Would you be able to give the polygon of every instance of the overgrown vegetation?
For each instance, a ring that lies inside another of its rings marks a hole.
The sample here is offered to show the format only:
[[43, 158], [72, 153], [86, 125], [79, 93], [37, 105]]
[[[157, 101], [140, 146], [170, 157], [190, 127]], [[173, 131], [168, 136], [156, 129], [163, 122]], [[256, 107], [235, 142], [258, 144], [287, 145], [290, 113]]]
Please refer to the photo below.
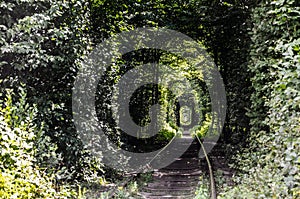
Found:
[[254, 91], [251, 96], [252, 106], [247, 112], [251, 119], [251, 128], [247, 146], [237, 160], [239, 164], [238, 168], [242, 170], [243, 176], [238, 179], [240, 184], [223, 195], [229, 198], [237, 197], [242, 198], [300, 198], [300, 177], [299, 173], [300, 165], [299, 149], [300, 137], [300, 128], [299, 124], [300, 102], [299, 82], [300, 62], [299, 37], [300, 15], [299, 2], [293, 0], [285, 1], [278, 0], [276, 1], [265, 1], [260, 4], [253, 10], [252, 19], [254, 25], [250, 33], [252, 41], [250, 56], [249, 71], [252, 75], [251, 81]]
[[6, 94], [3, 102], [0, 107], [0, 141], [1, 151], [0, 158], [1, 162], [0, 167], [0, 198], [65, 198], [76, 197], [76, 193], [70, 185], [57, 184], [58, 171], [50, 166], [55, 166], [55, 162], [51, 162], [51, 164], [43, 165], [46, 167], [42, 167], [38, 164], [43, 158], [43, 161], [50, 160], [59, 161], [59, 158], [55, 152], [56, 146], [48, 142], [46, 147], [40, 144], [49, 138], [43, 135], [45, 130], [41, 127], [38, 127], [35, 122], [37, 118], [37, 110], [36, 106], [30, 106], [26, 100], [26, 91], [21, 87], [19, 90], [19, 97], [12, 94], [11, 90], [6, 90]]
[[[210, 0], [177, 0], [173, 1], [159, 0], [152, 1], [142, 0], [81, 0], [75, 1], [53, 0], [2, 0], [0, 4], [0, 132], [0, 198], [84, 198], [90, 186], [108, 187], [122, 178], [123, 173], [104, 166], [101, 157], [94, 158], [82, 143], [74, 126], [72, 107], [72, 90], [75, 78], [81, 66], [82, 61], [97, 44], [118, 33], [135, 29], [139, 27], [164, 27], [182, 32], [205, 46], [222, 74], [225, 85], [228, 104], [226, 123], [220, 141], [228, 145], [228, 154], [233, 157], [231, 163], [238, 172], [234, 187], [226, 186], [223, 190], [219, 188], [221, 198], [300, 198], [300, 124], [300, 38], [300, 6], [297, 0], [232, 1]], [[153, 49], [137, 51], [125, 54], [110, 67], [98, 84], [96, 106], [98, 117], [107, 130], [107, 134], [121, 149], [142, 152], [160, 148], [176, 135], [180, 135], [183, 131], [179, 124], [191, 125], [195, 123], [191, 118], [192, 113], [201, 114], [201, 121], [197, 121], [193, 133], [206, 137], [212, 118], [210, 99], [202, 76], [187, 61], [173, 54]], [[157, 103], [163, 106], [158, 119], [162, 121], [164, 129], [153, 139], [145, 139], [142, 131], [136, 138], [128, 136], [117, 128], [113, 119], [112, 96], [116, 84], [125, 73], [139, 65], [153, 62], [164, 64], [178, 71], [194, 85], [200, 106], [182, 112], [177, 99], [169, 89], [155, 85], [147, 85], [136, 91], [131, 99], [130, 113], [134, 121], [140, 125], [146, 125], [151, 121], [150, 108]], [[127, 189], [119, 188], [117, 197], [128, 197], [137, 193], [137, 185], [133, 183]], [[208, 197], [206, 185], [200, 185], [197, 194], [198, 198]]]

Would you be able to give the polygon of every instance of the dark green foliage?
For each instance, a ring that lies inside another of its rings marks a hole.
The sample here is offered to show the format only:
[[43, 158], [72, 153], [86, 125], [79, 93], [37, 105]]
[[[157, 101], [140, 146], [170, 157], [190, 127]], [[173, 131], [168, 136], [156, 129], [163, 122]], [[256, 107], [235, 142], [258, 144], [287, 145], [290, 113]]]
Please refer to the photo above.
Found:
[[[67, 196], [63, 189], [61, 196], [52, 189], [54, 178], [59, 182], [85, 179], [90, 182], [104, 174], [101, 160], [92, 158], [82, 145], [73, 122], [72, 109], [72, 87], [82, 60], [99, 43], [113, 35], [140, 27], [164, 27], [179, 31], [204, 44], [220, 71], [225, 84], [228, 103], [227, 118], [222, 139], [236, 149], [243, 149], [243, 155], [236, 157], [237, 168], [241, 171], [242, 177], [237, 179], [241, 184], [224, 194], [229, 198], [297, 198], [300, 194], [300, 161], [299, 157], [300, 111], [300, 41], [300, 13], [298, 0], [266, 0], [257, 5], [258, 1], [184, 0], [128, 0], [81, 0], [77, 1], [49, 0], [1, 0], [0, 5], [0, 92], [10, 94], [0, 96], [1, 104], [1, 132], [0, 143], [2, 152], [0, 169], [5, 172], [0, 177], [0, 197], [23, 192], [24, 197], [42, 197]], [[144, 126], [151, 121], [150, 109], [152, 105], [159, 103], [166, 114], [160, 114], [158, 119], [164, 121], [164, 128], [157, 136], [150, 139], [143, 139], [142, 133], [135, 138], [127, 135], [116, 127], [116, 122], [113, 118], [112, 101], [113, 92], [116, 84], [125, 73], [137, 66], [148, 63], [162, 63], [180, 71], [192, 84], [196, 88], [197, 98], [201, 106], [191, 110], [191, 114], [197, 113], [201, 115], [201, 121], [191, 121], [200, 125], [195, 127], [195, 132], [204, 137], [211, 124], [211, 105], [206, 85], [201, 76], [190, 63], [172, 54], [153, 49], [141, 49], [124, 55], [108, 68], [98, 83], [96, 102], [97, 116], [108, 137], [122, 149], [143, 152], [160, 148], [182, 130], [180, 126], [181, 111], [178, 101], [170, 90], [156, 85], [147, 85], [138, 89], [130, 99], [130, 113], [135, 123]], [[37, 184], [27, 181], [29, 177], [43, 181], [42, 186], [49, 186], [49, 190], [40, 189]], [[113, 179], [114, 171], [106, 169], [106, 176]], [[38, 169], [41, 173], [36, 175], [33, 169]], [[23, 163], [30, 166], [25, 170]], [[146, 143], [153, 147], [146, 148]], [[20, 147], [14, 140], [19, 141]], [[15, 183], [11, 184], [13, 178]]]
[[300, 72], [300, 53], [299, 49], [300, 21], [300, 15], [299, 2], [294, 0], [283, 1], [278, 0], [276, 1], [264, 1], [253, 10], [252, 19], [254, 25], [250, 33], [252, 41], [249, 66], [249, 71], [254, 75], [251, 79], [254, 91], [251, 97], [251, 107], [248, 114], [251, 119], [251, 130], [249, 138], [249, 145], [248, 150], [244, 149], [244, 154], [240, 160], [240, 169], [249, 174], [242, 177], [241, 184], [226, 195], [230, 198], [236, 195], [248, 198], [299, 198], [300, 194], [300, 161], [299, 153], [300, 149], [300, 128], [299, 124], [300, 112], [300, 94], [299, 90], [300, 86], [299, 76]]
[[223, 137], [226, 142], [234, 142], [234, 145], [239, 144], [243, 144], [249, 130], [249, 119], [246, 115], [246, 109], [250, 107], [250, 95], [251, 91], [250, 80], [250, 76], [247, 70], [247, 57], [249, 49], [250, 38], [247, 34], [247, 29], [249, 26], [250, 8], [255, 5], [254, 1], [245, 2], [243, 1], [229, 1], [225, 2], [219, 1], [192, 1], [188, 0], [182, 1], [160, 1], [96, 1], [91, 4], [92, 32], [95, 37], [94, 41], [99, 42], [111, 35], [126, 30], [133, 29], [137, 27], [144, 26], [164, 27], [176, 30], [186, 34], [196, 40], [203, 42], [214, 59], [224, 79], [228, 100], [228, 109], [227, 120]]
[[246, 109], [250, 107], [250, 95], [252, 91], [251, 89], [250, 76], [247, 70], [247, 58], [249, 50], [250, 38], [247, 32], [250, 24], [249, 20], [251, 7], [255, 6], [254, 1], [228, 1], [224, 2], [220, 1], [202, 1], [199, 8], [203, 9], [201, 14], [202, 24], [198, 27], [203, 33], [204, 43], [213, 58], [221, 73], [226, 88], [227, 102], [227, 116], [222, 137], [223, 141], [230, 143], [237, 149], [238, 144], [242, 146], [249, 130], [249, 119], [246, 115]]
[[[57, 160], [59, 163], [56, 169], [61, 169], [61, 178], [64, 179], [75, 176], [82, 177], [86, 174], [93, 174], [88, 165], [98, 168], [97, 163], [89, 158], [82, 158], [88, 155], [82, 148], [81, 143], [77, 135], [72, 119], [72, 109], [71, 98], [73, 83], [81, 59], [87, 52], [89, 41], [87, 34], [89, 24], [87, 18], [89, 14], [88, 1], [37, 1], [26, 0], [22, 1], [2, 1], [0, 5], [1, 12], [0, 23], [1, 32], [0, 33], [0, 56], [1, 85], [2, 88], [13, 88], [15, 93], [21, 82], [26, 84], [28, 100], [29, 104], [36, 104], [38, 111], [38, 116], [35, 121], [40, 127], [43, 123], [45, 134], [51, 138], [50, 142], [56, 143], [58, 147], [57, 151], [62, 154], [62, 160]], [[40, 142], [41, 148], [45, 148], [45, 140]]]

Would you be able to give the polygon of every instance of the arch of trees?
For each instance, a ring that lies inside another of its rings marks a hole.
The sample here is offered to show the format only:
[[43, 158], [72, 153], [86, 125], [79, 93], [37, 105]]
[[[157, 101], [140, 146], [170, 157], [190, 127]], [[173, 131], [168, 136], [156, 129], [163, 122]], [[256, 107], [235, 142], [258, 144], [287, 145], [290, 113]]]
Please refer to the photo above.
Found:
[[[82, 60], [94, 49], [97, 44], [118, 33], [135, 29], [139, 27], [163, 27], [175, 30], [185, 34], [204, 45], [216, 64], [224, 80], [228, 104], [226, 121], [220, 141], [227, 144], [227, 152], [239, 174], [236, 186], [224, 189], [220, 196], [226, 198], [300, 198], [300, 156], [300, 114], [300, 39], [300, 8], [298, 0], [240, 0], [236, 1], [206, 0], [147, 0], [83, 0], [73, 1], [54, 0], [2, 0], [0, 4], [0, 134], [0, 197], [7, 198], [13, 196], [49, 198], [62, 197], [77, 197], [78, 195], [71, 182], [77, 183], [119, 178], [121, 174], [103, 165], [100, 159], [96, 159], [83, 147], [73, 122], [72, 109], [72, 88]], [[162, 51], [150, 49], [126, 54], [106, 71], [105, 75], [99, 82], [97, 90], [102, 95], [97, 95], [97, 113], [109, 130], [108, 136], [121, 147], [131, 150], [147, 151], [152, 149], [143, 147], [145, 142], [156, 143], [158, 148], [173, 137], [180, 127], [180, 108], [171, 92], [156, 85], [148, 85], [136, 91], [131, 99], [131, 111], [133, 120], [142, 125], [146, 124], [152, 116], [148, 114], [151, 105], [159, 103], [169, 114], [157, 117], [163, 117], [168, 129], [151, 140], [137, 140], [115, 129], [115, 121], [111, 120], [113, 113], [109, 107], [112, 103], [110, 96], [117, 80], [129, 70], [141, 64], [156, 62], [184, 68], [186, 61]], [[192, 112], [201, 111], [203, 120], [210, 109], [210, 102], [203, 80], [189, 68], [182, 70], [191, 81], [202, 89], [198, 90], [202, 107], [196, 107]]]

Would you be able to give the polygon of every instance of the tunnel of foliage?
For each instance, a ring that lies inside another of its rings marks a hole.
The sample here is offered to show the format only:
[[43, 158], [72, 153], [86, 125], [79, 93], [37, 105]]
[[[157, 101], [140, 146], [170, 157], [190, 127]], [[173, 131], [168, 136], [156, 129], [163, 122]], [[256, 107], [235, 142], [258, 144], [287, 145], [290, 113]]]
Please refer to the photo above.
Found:
[[[219, 192], [219, 196], [223, 198], [300, 198], [300, 90], [300, 7], [298, 0], [233, 1], [209, 0], [155, 0], [151, 1], [141, 0], [74, 0], [70, 1], [58, 0], [2, 0], [0, 4], [0, 82], [1, 86], [0, 101], [0, 171], [0, 198], [76, 198], [81, 194], [76, 191], [82, 182], [99, 182], [105, 179], [113, 181], [121, 178], [122, 173], [104, 165], [101, 158], [92, 156], [90, 151], [83, 145], [74, 125], [72, 107], [72, 90], [77, 73], [82, 66], [82, 62], [98, 44], [116, 34], [125, 31], [134, 30], [139, 27], [164, 27], [184, 33], [205, 47], [222, 75], [226, 90], [227, 102], [227, 113], [225, 125], [219, 141], [227, 145], [227, 154], [238, 173], [234, 178], [236, 184]], [[96, 108], [97, 116], [109, 139], [122, 149], [137, 152], [146, 152], [163, 147], [174, 137], [183, 133], [183, 127], [196, 123], [200, 126], [195, 132], [204, 137], [211, 122], [211, 104], [206, 86], [200, 74], [193, 70], [187, 61], [171, 53], [155, 49], [143, 49], [125, 54], [108, 67], [97, 86], [96, 99]], [[148, 133], [136, 132], [136, 137], [128, 135], [117, 127], [113, 108], [117, 109], [113, 94], [117, 83], [124, 74], [140, 65], [148, 63], [161, 63], [176, 69], [197, 88], [196, 96], [200, 106], [194, 107], [190, 112], [199, 114], [202, 121], [192, 121], [185, 123], [180, 105], [172, 91], [156, 84], [148, 84], [136, 90], [130, 98], [129, 112], [133, 121], [140, 126], [145, 126], [153, 120], [162, 121], [163, 129], [155, 136], [146, 139]], [[156, 104], [162, 105], [157, 116], [153, 117], [151, 107]]]

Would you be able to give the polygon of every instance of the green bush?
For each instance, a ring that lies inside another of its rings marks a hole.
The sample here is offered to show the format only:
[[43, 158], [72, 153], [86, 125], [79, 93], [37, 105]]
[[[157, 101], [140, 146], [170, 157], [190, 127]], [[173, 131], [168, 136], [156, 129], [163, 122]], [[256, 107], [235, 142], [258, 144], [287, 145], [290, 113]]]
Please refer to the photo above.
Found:
[[233, 189], [223, 194], [227, 198], [300, 198], [300, 127], [299, 123], [300, 113], [300, 83], [299, 79], [300, 71], [300, 41], [299, 37], [300, 33], [300, 10], [299, 3], [295, 0], [277, 0], [275, 1], [264, 1], [253, 10], [252, 19], [254, 25], [250, 34], [253, 42], [250, 55], [249, 70], [253, 75], [252, 80], [252, 85], [255, 90], [251, 97], [252, 106], [248, 113], [251, 118], [251, 130], [248, 142], [248, 147], [244, 149], [243, 154], [236, 159], [239, 163], [238, 169], [242, 171], [242, 176], [237, 181], [239, 185]]
[[[42, 129], [36, 125], [34, 121], [36, 118], [37, 110], [35, 106], [30, 106], [26, 101], [26, 92], [20, 87], [20, 96], [18, 100], [16, 100], [10, 90], [6, 90], [7, 94], [3, 103], [0, 103], [0, 146], [1, 150], [0, 157], [0, 198], [68, 198], [77, 194], [69, 188], [56, 184], [55, 175], [47, 173], [45, 168], [40, 168], [37, 161], [38, 145], [36, 145], [37, 135], [41, 135]], [[53, 155], [54, 151], [48, 150], [49, 151], [44, 151], [45, 155]]]
[[193, 136], [197, 135], [199, 138], [203, 138], [207, 136], [214, 136], [212, 135], [207, 134], [209, 133], [209, 129], [212, 124], [212, 121], [211, 114], [207, 113], [206, 115], [205, 113], [205, 120], [203, 120], [202, 124], [198, 126], [197, 126], [193, 129], [192, 134]]
[[[36, 120], [39, 125], [44, 121], [44, 133], [52, 138], [47, 141], [42, 139], [40, 143], [40, 149], [44, 146], [52, 145], [48, 141], [57, 145], [57, 149], [62, 155], [60, 164], [64, 165], [66, 172], [62, 172], [61, 178], [82, 177], [87, 171], [88, 160], [81, 158], [86, 157], [86, 153], [82, 150], [81, 143], [77, 135], [72, 119], [72, 102], [71, 98], [73, 82], [77, 72], [81, 58], [87, 53], [87, 49], [89, 45], [89, 38], [86, 36], [89, 29], [87, 19], [89, 14], [88, 1], [84, 0], [79, 1], [49, 0], [2, 0], [0, 4], [0, 69], [1, 88], [13, 88], [15, 93], [21, 82], [26, 82], [28, 99], [27, 100], [29, 104], [36, 104], [38, 111]], [[57, 163], [58, 160], [53, 161], [56, 157], [42, 157], [49, 160], [48, 163]], [[42, 150], [40, 154], [44, 154]]]

